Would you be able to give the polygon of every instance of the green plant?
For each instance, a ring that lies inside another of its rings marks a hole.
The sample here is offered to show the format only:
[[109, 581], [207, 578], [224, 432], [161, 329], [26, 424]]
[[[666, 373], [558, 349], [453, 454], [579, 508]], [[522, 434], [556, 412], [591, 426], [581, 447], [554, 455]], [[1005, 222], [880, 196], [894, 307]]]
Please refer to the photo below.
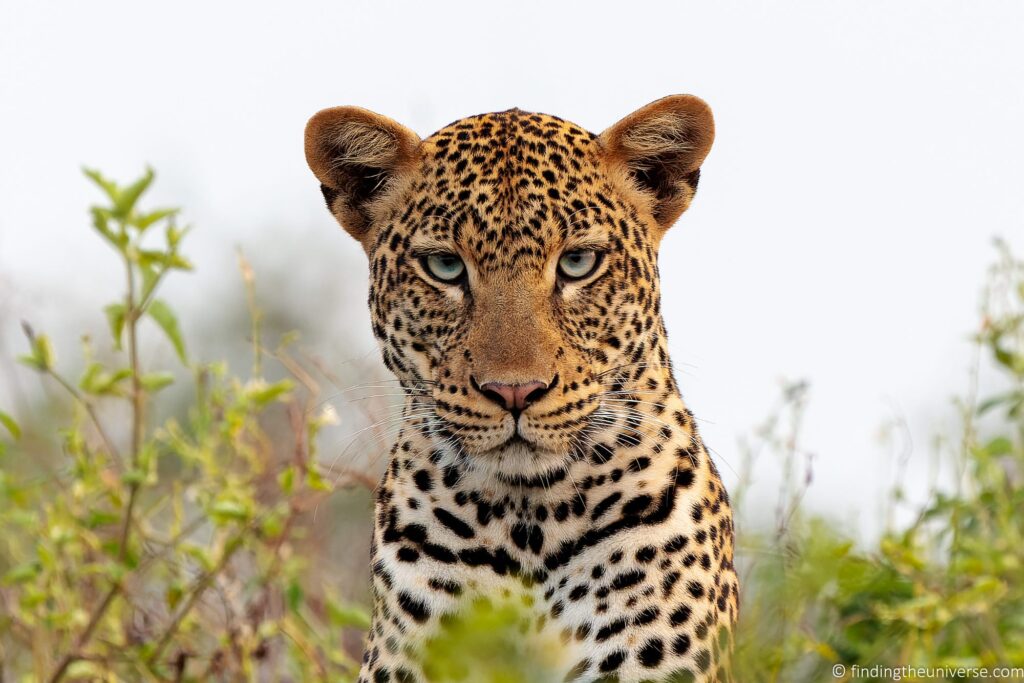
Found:
[[[103, 361], [90, 340], [84, 340], [85, 370], [76, 382], [61, 373], [49, 338], [25, 326], [31, 351], [21, 360], [63, 389], [72, 405], [71, 419], [58, 430], [59, 442], [25, 434], [9, 414], [0, 418], [10, 437], [0, 454], [0, 680], [10, 671], [27, 680], [195, 680], [251, 678], [261, 673], [301, 680], [352, 679], [356, 668], [334, 631], [347, 627], [366, 628], [366, 613], [326, 596], [316, 604], [308, 600], [303, 560], [292, 552], [291, 543], [302, 535], [307, 512], [332, 491], [316, 460], [317, 434], [333, 413], [317, 410], [318, 386], [289, 351], [289, 338], [273, 350], [262, 347], [251, 270], [242, 262], [253, 317], [254, 371], [248, 380], [232, 376], [224, 364], [192, 363], [174, 310], [156, 295], [167, 276], [192, 268], [179, 249], [187, 231], [177, 226], [177, 209], [140, 210], [138, 203], [153, 181], [152, 170], [126, 187], [86, 170], [107, 201], [91, 209], [93, 227], [119, 256], [125, 275], [125, 294], [104, 309], [113, 345]], [[140, 335], [160, 330], [185, 368], [176, 373], [144, 367], [140, 355]], [[186, 407], [162, 421], [153, 418], [163, 393], [184, 374], [195, 392]], [[263, 374], [264, 357], [276, 360], [294, 376], [269, 382]], [[272, 438], [264, 424], [286, 419], [290, 438]], [[123, 430], [107, 426], [116, 415]]]
[[[845, 667], [841, 680], [893, 680], [894, 673], [872, 667], [963, 668], [959, 680], [988, 680], [996, 667], [1008, 667], [1024, 678], [1024, 339], [1024, 266], [1000, 243], [1000, 261], [993, 267], [984, 302], [982, 328], [976, 338], [979, 350], [987, 353], [1001, 374], [1006, 390], [980, 402], [972, 394], [957, 403], [961, 418], [956, 437], [945, 444], [945, 455], [959, 473], [954, 489], [935, 489], [926, 503], [915, 509], [915, 522], [888, 530], [877, 544], [864, 547], [825, 517], [808, 515], [798, 508], [801, 486], [791, 487], [780, 505], [775, 529], [767, 532], [746, 531], [741, 537], [745, 568], [745, 592], [736, 659], [738, 680], [755, 682], [832, 681], [835, 664]], [[800, 461], [795, 432], [780, 431], [780, 424], [798, 424], [799, 420], [772, 421], [763, 436], [769, 450], [781, 453], [783, 461]], [[804, 399], [802, 393], [788, 394], [783, 413], [798, 416]], [[903, 681], [941, 677], [906, 670]], [[871, 673], [853, 676], [854, 665]], [[893, 502], [904, 500], [899, 485]]]

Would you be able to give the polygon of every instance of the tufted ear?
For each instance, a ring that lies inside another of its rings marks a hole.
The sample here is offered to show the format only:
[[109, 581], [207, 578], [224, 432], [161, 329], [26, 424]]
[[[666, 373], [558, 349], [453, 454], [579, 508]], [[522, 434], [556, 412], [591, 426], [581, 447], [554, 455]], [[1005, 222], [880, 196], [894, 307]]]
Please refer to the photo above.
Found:
[[601, 134], [601, 141], [612, 162], [622, 165], [638, 189], [650, 198], [653, 216], [662, 229], [669, 228], [688, 207], [695, 193], [700, 173], [700, 166], [710, 150], [714, 137], [714, 122], [710, 107], [702, 100], [692, 95], [673, 95], [658, 100], [627, 116]]
[[367, 248], [374, 218], [403, 176], [414, 164], [420, 139], [415, 133], [388, 118], [358, 107], [336, 107], [320, 111], [309, 120], [305, 132], [305, 153], [308, 165], [321, 183], [321, 188], [329, 209], [345, 229]]

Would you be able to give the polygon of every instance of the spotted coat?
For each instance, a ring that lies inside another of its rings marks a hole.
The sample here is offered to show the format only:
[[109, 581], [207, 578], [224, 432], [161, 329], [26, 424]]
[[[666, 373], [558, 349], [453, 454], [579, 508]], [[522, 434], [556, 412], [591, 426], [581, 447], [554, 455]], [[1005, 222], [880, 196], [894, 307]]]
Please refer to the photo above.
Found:
[[[359, 682], [430, 681], [421, 664], [422, 645], [473, 596], [508, 596], [531, 608], [538, 630], [556, 637], [565, 646], [560, 675], [567, 681], [663, 681], [676, 674], [695, 681], [727, 681], [731, 632], [738, 615], [738, 581], [733, 565], [733, 525], [728, 496], [673, 376], [661, 313], [657, 250], [664, 232], [689, 205], [714, 132], [710, 111], [697, 97], [672, 96], [646, 106], [598, 136], [557, 117], [513, 110], [461, 119], [423, 140], [394, 121], [350, 106], [321, 111], [307, 127], [306, 152], [332, 212], [365, 249], [370, 261], [370, 310], [384, 361], [406, 392], [402, 423], [376, 496], [372, 559], [374, 613]], [[535, 379], [544, 388], [522, 409], [508, 409], [485, 386], [520, 386]], [[594, 253], [594, 270], [581, 279], [565, 278], [559, 260], [569, 253]], [[430, 256], [440, 254], [463, 269], [458, 279], [446, 282], [430, 271]]]

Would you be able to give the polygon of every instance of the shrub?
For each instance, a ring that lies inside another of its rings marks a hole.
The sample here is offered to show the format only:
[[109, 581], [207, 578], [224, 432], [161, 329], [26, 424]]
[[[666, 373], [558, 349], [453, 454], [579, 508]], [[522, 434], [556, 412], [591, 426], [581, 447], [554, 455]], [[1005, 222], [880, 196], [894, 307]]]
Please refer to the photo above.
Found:
[[[316, 411], [318, 387], [283, 343], [273, 350], [262, 347], [258, 312], [253, 304], [254, 374], [246, 380], [230, 375], [225, 364], [190, 362], [186, 343], [171, 306], [157, 296], [164, 279], [192, 267], [179, 249], [188, 231], [178, 226], [176, 209], [141, 210], [140, 200], [154, 179], [152, 171], [125, 187], [87, 170], [107, 202], [91, 209], [93, 227], [121, 259], [127, 284], [121, 298], [104, 309], [114, 349], [108, 362], [101, 361], [89, 340], [84, 340], [85, 370], [76, 382], [62, 374], [48, 338], [25, 326], [31, 352], [21, 360], [64, 390], [73, 410], [56, 443], [23, 435], [10, 415], [0, 417], [14, 443], [0, 450], [0, 575], [0, 679], [7, 670], [33, 680], [195, 680], [248, 678], [265, 671], [296, 680], [333, 680], [352, 675], [357, 666], [341, 646], [338, 628], [368, 626], [366, 613], [329, 597], [315, 606], [307, 600], [302, 560], [291, 551], [291, 543], [302, 534], [307, 512], [332, 491], [316, 459], [317, 433], [332, 417], [331, 410]], [[168, 340], [192, 385], [193, 397], [186, 408], [158, 423], [153, 418], [165, 389], [178, 379], [174, 373], [142, 366], [139, 335], [158, 331]], [[269, 382], [261, 370], [266, 359], [291, 369], [293, 377]], [[267, 420], [285, 418], [290, 428], [287, 438], [275, 438], [263, 427]], [[112, 429], [105, 421], [111, 415], [125, 415], [123, 430]], [[252, 294], [252, 274], [243, 261], [243, 274]]]
[[[993, 267], [976, 344], [992, 358], [1007, 390], [983, 401], [970, 396], [957, 402], [961, 421], [944, 454], [959, 475], [952, 490], [935, 490], [924, 504], [915, 509], [912, 524], [888, 530], [877, 543], [864, 548], [824, 517], [803, 514], [799, 508], [801, 482], [794, 482], [774, 530], [740, 535], [745, 590], [736, 657], [738, 680], [746, 682], [791, 681], [928, 679], [988, 680], [996, 667], [1016, 667], [1015, 678], [1024, 678], [1024, 418], [1024, 264], [1014, 259], [1005, 245], [1000, 245], [1000, 261]], [[804, 399], [800, 386], [789, 391], [784, 412], [790, 418], [771, 422], [763, 438], [798, 477], [800, 454], [794, 433], [781, 433], [779, 425], [795, 423]], [[912, 675], [899, 667], [965, 669], [961, 675]], [[892, 503], [904, 500], [897, 483]], [[855, 665], [870, 672], [854, 676]]]

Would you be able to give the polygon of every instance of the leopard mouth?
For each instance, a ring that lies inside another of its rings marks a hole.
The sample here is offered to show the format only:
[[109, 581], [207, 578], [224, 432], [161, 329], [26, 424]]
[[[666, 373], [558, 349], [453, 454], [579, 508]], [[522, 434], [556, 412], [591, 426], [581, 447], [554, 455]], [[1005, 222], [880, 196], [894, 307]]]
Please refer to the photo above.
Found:
[[507, 454], [511, 451], [513, 452], [528, 453], [533, 457], [542, 456], [550, 452], [535, 442], [528, 439], [522, 435], [516, 430], [511, 436], [504, 441], [490, 448], [480, 455], [485, 457], [495, 455]]
[[518, 445], [533, 449], [536, 449], [536, 444], [528, 440], [519, 433], [518, 429], [511, 437], [497, 447], [500, 448], [505, 448]]

